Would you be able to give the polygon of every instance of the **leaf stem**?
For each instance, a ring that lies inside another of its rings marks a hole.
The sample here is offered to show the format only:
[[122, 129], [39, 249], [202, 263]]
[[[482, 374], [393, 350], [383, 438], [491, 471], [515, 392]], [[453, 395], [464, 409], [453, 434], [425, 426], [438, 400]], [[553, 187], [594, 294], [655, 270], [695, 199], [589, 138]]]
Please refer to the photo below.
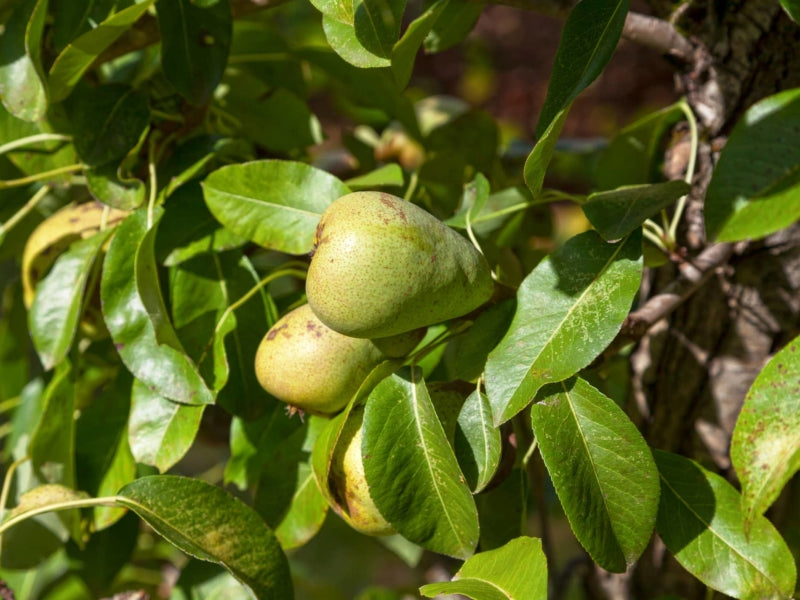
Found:
[[[699, 136], [696, 118], [686, 100], [682, 99], [678, 105], [686, 117], [690, 130], [690, 152], [686, 172], [684, 179], [687, 183], [691, 184], [695, 172], [699, 141]], [[688, 196], [684, 194], [677, 202], [675, 212], [668, 228], [668, 239], [675, 243], [678, 226], [685, 208]]]
[[0, 524], [0, 535], [15, 525], [29, 518], [54, 511], [103, 506], [117, 507], [118, 506], [127, 507], [120, 501], [125, 498], [118, 496], [107, 496], [109, 497], [92, 498], [66, 501], [52, 504], [30, 510], [13, 517]]
[[71, 141], [72, 137], [64, 134], [50, 133], [41, 133], [34, 135], [25, 137], [0, 145], [0, 155], [2, 155], [22, 147], [48, 141]]
[[49, 185], [44, 185], [13, 215], [4, 223], [0, 224], [0, 240], [6, 234], [26, 216], [33, 210], [38, 203], [40, 201], [45, 197], [50, 190]]
[[60, 175], [68, 173], [76, 172], [83, 169], [83, 165], [79, 163], [74, 164], [62, 167], [16, 179], [10, 180], [4, 180], [0, 181], [0, 189], [6, 189], [14, 187], [18, 187], [44, 180]]
[[155, 135], [150, 141], [148, 147], [148, 165], [149, 187], [149, 198], [147, 208], [147, 228], [148, 230], [153, 226], [155, 204], [157, 197], [157, 175], [155, 161]]
[[0, 492], [0, 520], [4, 519], [7, 501], [9, 495], [14, 473], [19, 466], [31, 458], [26, 456], [11, 463], [8, 468], [5, 475], [2, 488]]

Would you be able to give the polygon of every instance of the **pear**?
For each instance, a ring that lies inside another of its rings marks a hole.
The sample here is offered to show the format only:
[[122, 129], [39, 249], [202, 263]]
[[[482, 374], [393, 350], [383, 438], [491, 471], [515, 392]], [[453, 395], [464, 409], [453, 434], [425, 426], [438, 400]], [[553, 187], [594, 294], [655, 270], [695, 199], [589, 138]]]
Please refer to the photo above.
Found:
[[356, 192], [342, 197], [331, 204], [323, 213], [315, 235], [315, 246], [306, 281], [306, 294], [313, 311], [328, 327], [348, 336], [367, 338], [388, 337], [460, 316], [470, 312], [489, 300], [494, 288], [489, 267], [484, 258], [470, 242], [423, 209], [400, 198], [381, 192]]
[[390, 535], [397, 533], [380, 512], [371, 497], [365, 475], [361, 449], [364, 409], [363, 405], [353, 409], [344, 425], [333, 454], [330, 475], [333, 493], [339, 504], [333, 508], [354, 528], [364, 534], [376, 536]]
[[[255, 357], [255, 373], [262, 387], [273, 396], [294, 407], [309, 413], [327, 415], [340, 411], [348, 402], [374, 367], [387, 358], [386, 354], [370, 340], [346, 336], [332, 330], [323, 324], [306, 303], [283, 316], [266, 334], [260, 344]], [[419, 342], [409, 338], [405, 343], [406, 352]], [[396, 345], [393, 350], [400, 352], [404, 348]]]

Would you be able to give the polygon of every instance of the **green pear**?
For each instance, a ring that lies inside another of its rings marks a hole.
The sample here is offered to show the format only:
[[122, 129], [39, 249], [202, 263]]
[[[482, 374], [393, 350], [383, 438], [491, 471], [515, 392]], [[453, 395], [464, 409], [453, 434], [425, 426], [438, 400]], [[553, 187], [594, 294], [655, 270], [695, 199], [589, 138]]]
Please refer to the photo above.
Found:
[[385, 359], [386, 355], [370, 340], [342, 335], [324, 325], [306, 303], [283, 316], [267, 333], [260, 344], [255, 357], [255, 371], [259, 382], [267, 392], [294, 407], [313, 414], [332, 414], [341, 410], [353, 396], [372, 369]]
[[379, 511], [370, 494], [365, 475], [361, 449], [364, 409], [363, 405], [353, 409], [344, 425], [332, 457], [330, 476], [333, 494], [338, 503], [334, 508], [353, 528], [363, 533], [376, 536], [389, 535], [396, 533], [394, 529]]
[[322, 215], [315, 237], [315, 246], [306, 281], [306, 295], [314, 313], [329, 327], [345, 335], [367, 338], [387, 337], [461, 316], [472, 311], [490, 299], [494, 288], [489, 267], [484, 258], [469, 241], [420, 207], [389, 194], [377, 192], [356, 192], [342, 197], [331, 204]]

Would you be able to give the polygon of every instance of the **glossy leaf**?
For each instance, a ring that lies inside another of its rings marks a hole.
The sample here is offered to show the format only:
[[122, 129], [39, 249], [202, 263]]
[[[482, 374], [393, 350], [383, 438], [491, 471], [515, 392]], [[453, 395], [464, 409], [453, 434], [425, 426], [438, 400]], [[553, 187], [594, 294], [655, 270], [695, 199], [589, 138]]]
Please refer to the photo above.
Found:
[[139, 380], [135, 380], [131, 394], [131, 411], [129, 420], [128, 439], [131, 451], [137, 462], [153, 466], [163, 473], [176, 464], [188, 451], [197, 435], [205, 406], [195, 406], [177, 403], [161, 396], [151, 390]]
[[499, 464], [502, 447], [500, 432], [494, 425], [488, 398], [483, 394], [474, 391], [465, 401], [458, 415], [454, 447], [457, 458], [469, 486], [473, 493], [481, 492], [491, 480]]
[[391, 65], [399, 88], [403, 89], [408, 85], [413, 69], [416, 55], [425, 39], [448, 5], [450, 0], [437, 0], [421, 15], [411, 22], [401, 38], [394, 46], [391, 53]]
[[426, 51], [432, 53], [441, 52], [463, 42], [474, 27], [485, 7], [485, 2], [470, 0], [451, 0], [445, 9], [441, 19], [437, 21], [425, 39], [424, 46]]
[[395, 163], [391, 163], [382, 166], [368, 173], [349, 179], [345, 183], [349, 188], [355, 191], [362, 190], [373, 190], [380, 187], [401, 187], [404, 182], [403, 172], [401, 166]]
[[545, 102], [540, 114], [536, 129], [538, 137], [542, 137], [562, 111], [566, 110], [579, 93], [598, 77], [610, 59], [618, 43], [629, 7], [629, 0], [582, 0], [571, 11], [566, 21], [556, 55]]
[[118, 491], [118, 501], [134, 511], [166, 539], [191, 556], [222, 565], [238, 579], [250, 588], [257, 598], [267, 600], [283, 600], [293, 597], [292, 583], [287, 561], [273, 533], [253, 510], [220, 488], [196, 479], [164, 475], [140, 478]]
[[38, 284], [35, 298], [29, 314], [29, 328], [38, 354], [45, 370], [49, 370], [65, 358], [72, 344], [82, 312], [87, 284], [94, 264], [103, 245], [114, 230], [109, 229], [100, 232], [84, 240], [77, 241], [63, 254], [57, 259], [47, 276]]
[[748, 533], [745, 529], [745, 515], [741, 507], [741, 497], [731, 484], [720, 476], [706, 470], [687, 458], [660, 451], [653, 451], [659, 469], [662, 489], [657, 524], [658, 532], [664, 543], [683, 567], [706, 585], [727, 595], [745, 600], [756, 600], [762, 598], [791, 598], [795, 590], [796, 572], [795, 562], [785, 542], [769, 521], [760, 515], [754, 518]]
[[357, 3], [353, 0], [313, 0], [311, 3], [324, 15], [342, 23], [352, 25], [354, 21], [355, 8], [353, 4]]
[[81, 159], [87, 166], [96, 167], [121, 160], [139, 141], [148, 124], [150, 116], [147, 96], [142, 92], [121, 84], [110, 84], [91, 88], [81, 88], [75, 91], [65, 104], [73, 129], [75, 147]]
[[105, 320], [120, 356], [131, 373], [151, 388], [154, 393], [185, 404], [207, 404], [213, 402], [214, 396], [203, 381], [196, 367], [182, 349], [166, 312], [161, 295], [154, 255], [155, 224], [148, 229], [146, 208], [132, 214], [119, 226], [107, 252], [101, 278], [101, 296]]
[[793, 89], [765, 98], [748, 109], [731, 133], [716, 165], [707, 191], [704, 209], [707, 234], [718, 241], [734, 241], [760, 238], [792, 224], [800, 217], [800, 131], [794, 126], [800, 118], [800, 89]]
[[45, 115], [47, 108], [47, 100], [41, 61], [41, 42], [47, 14], [48, 0], [22, 0], [17, 5], [3, 29], [0, 39], [0, 99], [7, 110], [16, 117], [28, 121], [37, 121]]
[[556, 143], [564, 124], [569, 109], [569, 105], [556, 114], [546, 129], [539, 135], [535, 146], [526, 160], [523, 173], [525, 182], [535, 199], [541, 194], [547, 168], [552, 158]]
[[399, 37], [402, 18], [405, 7], [405, 0], [361, 0], [355, 4], [354, 19], [353, 23], [356, 36], [360, 43], [370, 52], [377, 56], [385, 58], [391, 58], [393, 49]]
[[381, 513], [399, 533], [409, 540], [435, 552], [465, 559], [473, 553], [478, 541], [478, 521], [477, 510], [423, 381], [417, 369], [406, 376], [393, 375], [377, 385], [369, 397], [364, 414], [362, 448], [365, 474], [373, 500]]
[[800, 467], [800, 359], [798, 352], [799, 338], [791, 341], [766, 364], [748, 392], [735, 426], [731, 443], [730, 455], [742, 486], [742, 506], [747, 524], [751, 522], [775, 501], [783, 488]]
[[669, 206], [682, 196], [688, 193], [691, 186], [681, 179], [661, 183], [627, 186], [608, 191], [591, 194], [582, 206], [584, 212], [589, 221], [605, 240], [618, 240], [635, 230], [648, 218]]
[[57, 102], [67, 97], [75, 86], [99, 55], [131, 27], [147, 10], [156, 0], [146, 0], [121, 10], [100, 23], [73, 41], [63, 49], [50, 68], [48, 80], [51, 102]]
[[144, 204], [146, 188], [143, 182], [133, 177], [123, 177], [120, 173], [122, 166], [115, 161], [97, 167], [89, 168], [84, 170], [88, 188], [93, 197], [104, 204], [123, 210], [133, 210]]
[[328, 16], [323, 15], [323, 29], [329, 45], [336, 53], [349, 63], [362, 69], [388, 67], [392, 64], [389, 57], [377, 55], [365, 48], [357, 36], [355, 27]]
[[784, 9], [787, 13], [796, 23], [800, 23], [800, 1], [796, 0], [779, 0]]
[[450, 582], [428, 584], [419, 589], [422, 595], [431, 598], [441, 594], [460, 594], [476, 600], [507, 600], [512, 599], [547, 600], [547, 569], [546, 558], [542, 549], [541, 539], [527, 537], [518, 537], [500, 548], [479, 553], [467, 559]]
[[155, 0], [162, 42], [161, 61], [166, 77], [179, 93], [192, 104], [201, 105], [207, 103], [221, 79], [226, 65], [232, 37], [232, 17], [228, 0], [207, 0], [203, 2], [194, 2], [190, 0]]
[[264, 160], [220, 168], [207, 177], [203, 184], [205, 200], [211, 212], [220, 222], [234, 233], [265, 247], [293, 254], [304, 254], [312, 251], [314, 233], [322, 213], [328, 205], [341, 196], [349, 193], [349, 189], [334, 176], [303, 163], [277, 160]]
[[657, 470], [649, 449], [640, 433], [617, 404], [580, 378], [546, 386], [537, 394], [531, 412], [532, 427], [545, 465], [575, 535], [596, 562], [608, 571], [622, 572], [638, 558], [650, 540], [655, 524], [659, 498], [659, 488]]
[[505, 337], [489, 355], [486, 366], [486, 385], [496, 425], [502, 423], [527, 406], [542, 385], [566, 379], [590, 363], [615, 337], [630, 309], [642, 276], [641, 237], [635, 234], [616, 244], [607, 244], [595, 232], [589, 231], [574, 237], [540, 263], [525, 279], [519, 289], [516, 313]]

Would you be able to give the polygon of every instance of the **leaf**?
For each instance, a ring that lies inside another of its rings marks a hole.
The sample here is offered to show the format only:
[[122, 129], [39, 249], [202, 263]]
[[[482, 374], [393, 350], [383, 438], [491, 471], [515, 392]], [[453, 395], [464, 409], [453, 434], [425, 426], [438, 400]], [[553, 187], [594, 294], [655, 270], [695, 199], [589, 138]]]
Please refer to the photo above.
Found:
[[682, 196], [688, 193], [691, 188], [689, 184], [681, 180], [674, 180], [661, 183], [625, 186], [612, 190], [590, 194], [582, 208], [589, 221], [605, 240], [618, 240], [635, 230], [648, 218], [669, 206]]
[[780, 0], [781, 5], [787, 13], [796, 23], [800, 23], [800, 1], [796, 0]]
[[123, 177], [120, 172], [123, 166], [113, 161], [104, 165], [84, 169], [84, 174], [86, 178], [88, 188], [93, 197], [104, 204], [123, 210], [134, 210], [144, 203], [146, 190], [143, 182], [133, 177]]
[[650, 540], [655, 525], [659, 496], [657, 470], [650, 451], [640, 433], [617, 404], [579, 377], [542, 388], [535, 399], [531, 414], [533, 431], [543, 460], [574, 533], [583, 546], [600, 566], [609, 571], [622, 572], [639, 557]]
[[747, 394], [733, 432], [730, 455], [742, 486], [742, 507], [745, 517], [746, 526], [765, 511], [777, 498], [783, 488], [800, 467], [800, 389], [797, 384], [800, 379], [800, 358], [797, 353], [799, 338], [795, 338], [769, 360], [758, 376]]
[[147, 209], [143, 208], [132, 214], [119, 226], [106, 254], [101, 279], [101, 297], [104, 317], [111, 336], [123, 362], [133, 375], [152, 388], [154, 393], [185, 404], [207, 404], [213, 402], [214, 397], [203, 381], [196, 367], [183, 351], [168, 318], [161, 296], [153, 249], [156, 226], [147, 227]]
[[311, 4], [324, 15], [342, 23], [352, 25], [354, 21], [354, 0], [313, 0]]
[[66, 102], [67, 112], [72, 123], [75, 148], [83, 163], [90, 167], [97, 167], [121, 160], [139, 141], [149, 122], [150, 116], [147, 97], [145, 93], [121, 84], [108, 84], [91, 88], [80, 86]]
[[[27, 176], [74, 164], [76, 160], [74, 147], [67, 142], [54, 140], [31, 146], [19, 148], [2, 155]], [[4, 107], [0, 105], [0, 140], [15, 140], [43, 133], [57, 133], [55, 124], [45, 118], [35, 122], [24, 121], [10, 114]], [[66, 175], [53, 177], [52, 182], [59, 182], [66, 181], [71, 175]], [[3, 179], [12, 179], [20, 175], [3, 172]], [[58, 111], [54, 109], [50, 110], [54, 113]]]
[[362, 69], [388, 67], [392, 64], [388, 56], [380, 56], [373, 53], [363, 46], [357, 37], [355, 27], [341, 22], [327, 15], [323, 15], [323, 29], [329, 45], [336, 53], [349, 63]]
[[145, 0], [117, 12], [73, 41], [62, 50], [49, 70], [48, 85], [51, 102], [58, 102], [67, 97], [84, 74], [101, 53], [122, 35], [145, 13], [155, 0]]
[[41, 62], [41, 42], [47, 14], [48, 0], [22, 0], [17, 5], [3, 29], [0, 38], [0, 99], [9, 113], [18, 118], [27, 121], [37, 121], [45, 115], [48, 106]]
[[225, 226], [233, 232], [264, 247], [292, 254], [304, 254], [312, 251], [314, 234], [322, 213], [330, 203], [351, 191], [334, 176], [303, 163], [277, 160], [264, 160], [222, 167], [207, 177], [203, 184], [205, 201], [213, 215]]
[[448, 5], [450, 0], [438, 0], [432, 5], [426, 9], [424, 13], [411, 22], [401, 38], [394, 46], [391, 53], [391, 66], [399, 88], [403, 90], [408, 84], [412, 74], [416, 55], [425, 39]]
[[529, 479], [524, 468], [521, 464], [519, 468], [511, 466], [510, 471], [507, 476], [488, 489], [475, 496], [475, 500], [478, 507], [480, 527], [480, 540], [479, 545], [482, 551], [498, 548], [523, 534], [529, 528], [528, 508], [530, 492], [528, 488]]
[[357, 39], [368, 51], [382, 58], [392, 58], [392, 51], [399, 37], [402, 17], [405, 9], [406, 0], [360, 0], [360, 2], [354, 2], [355, 9], [353, 25]]
[[458, 416], [454, 447], [457, 458], [469, 486], [473, 493], [481, 492], [491, 480], [499, 464], [502, 447], [500, 431], [494, 427], [490, 404], [486, 396], [476, 391], [468, 396], [461, 409]]
[[74, 386], [71, 376], [71, 365], [65, 361], [56, 371], [44, 394], [44, 404], [39, 422], [31, 436], [28, 449], [33, 469], [40, 480], [49, 483], [57, 483], [72, 488], [75, 484], [75, 455], [74, 400]]
[[420, 591], [424, 597], [433, 597], [442, 594], [461, 594], [476, 600], [507, 600], [512, 599], [547, 600], [547, 564], [540, 539], [528, 537], [519, 537], [509, 542], [500, 548], [479, 553], [466, 560], [450, 582], [429, 584], [421, 587]]
[[541, 193], [547, 168], [551, 160], [555, 146], [565, 121], [569, 109], [569, 105], [556, 114], [550, 124], [538, 138], [537, 142], [526, 160], [523, 171], [524, 179], [534, 198], [538, 198]]
[[29, 315], [29, 329], [38, 354], [45, 370], [49, 370], [63, 360], [71, 347], [82, 312], [89, 277], [103, 245], [111, 235], [114, 229], [106, 229], [86, 239], [77, 241], [63, 254], [57, 259], [47, 276], [39, 283]]
[[577, 95], [599, 76], [612, 56], [620, 37], [630, 4], [629, 0], [582, 0], [571, 11], [566, 21], [556, 55], [545, 101], [536, 128], [537, 135], [541, 138], [558, 118], [561, 112], [567, 110]]
[[128, 439], [131, 451], [137, 462], [153, 466], [164, 472], [171, 468], [184, 456], [191, 446], [198, 432], [205, 406], [195, 406], [177, 403], [163, 397], [149, 389], [144, 383], [137, 379], [133, 384], [131, 395], [131, 410], [129, 422]]
[[506, 332], [513, 318], [516, 308], [516, 301], [511, 298], [490, 305], [480, 313], [469, 329], [464, 333], [452, 339], [448, 345], [448, 351], [445, 355], [454, 377], [467, 381], [475, 380], [483, 374], [488, 356], [501, 340]]
[[170, 600], [213, 600], [217, 599], [232, 600], [252, 600], [252, 593], [227, 571], [209, 563], [193, 560], [183, 568], [170, 596]]
[[608, 190], [626, 185], [643, 184], [658, 180], [662, 176], [659, 171], [663, 157], [661, 146], [662, 139], [672, 125], [678, 122], [683, 114], [679, 102], [654, 112], [634, 122], [617, 132], [599, 156], [596, 169], [596, 182], [599, 190]]
[[733, 129], [716, 165], [707, 191], [704, 209], [708, 236], [719, 241], [735, 241], [760, 238], [792, 224], [800, 217], [800, 128], [794, 127], [800, 118], [800, 87], [779, 93], [764, 99], [750, 107]]
[[590, 363], [615, 337], [630, 309], [634, 297], [638, 290], [642, 273], [641, 242], [640, 234], [633, 235], [616, 244], [605, 243], [594, 231], [575, 236], [541, 262], [525, 279], [519, 289], [516, 314], [504, 338], [489, 355], [486, 366], [486, 386], [496, 425], [508, 420], [528, 404], [541, 386], [568, 378]]
[[165, 76], [178, 92], [191, 103], [199, 106], [207, 103], [221, 79], [226, 65], [232, 37], [232, 16], [228, 0], [207, 0], [200, 2], [189, 0], [156, 0], [156, 7], [162, 42], [161, 61]]
[[404, 183], [403, 171], [399, 164], [393, 163], [389, 163], [378, 168], [368, 173], [349, 179], [345, 183], [350, 189], [355, 191], [364, 190], [371, 190], [382, 187], [401, 187]]
[[430, 53], [438, 53], [457, 45], [464, 41], [477, 22], [485, 7], [485, 2], [472, 0], [451, 0], [440, 18], [435, 24], [427, 36], [424, 43], [425, 50]]
[[292, 584], [287, 561], [273, 533], [253, 510], [220, 488], [196, 479], [163, 475], [140, 478], [118, 491], [118, 502], [133, 510], [161, 535], [184, 552], [194, 557], [222, 565], [240, 581], [249, 587], [257, 598], [265, 600], [281, 600], [293, 598]]
[[677, 455], [655, 450], [654, 455], [661, 477], [661, 496], [657, 524], [658, 533], [666, 546], [684, 568], [706, 585], [727, 595], [745, 600], [756, 600], [762, 598], [791, 598], [795, 589], [796, 569], [793, 557], [780, 535], [768, 520], [759, 515], [754, 518], [748, 534], [745, 530], [745, 516], [741, 507], [741, 497], [733, 487], [721, 477], [704, 469], [691, 460]]
[[399, 533], [409, 540], [435, 552], [465, 559], [473, 553], [478, 541], [478, 517], [475, 505], [435, 411], [427, 390], [418, 370], [412, 370], [408, 379], [395, 374], [379, 383], [369, 396], [364, 414], [362, 448], [365, 474], [375, 506]]

